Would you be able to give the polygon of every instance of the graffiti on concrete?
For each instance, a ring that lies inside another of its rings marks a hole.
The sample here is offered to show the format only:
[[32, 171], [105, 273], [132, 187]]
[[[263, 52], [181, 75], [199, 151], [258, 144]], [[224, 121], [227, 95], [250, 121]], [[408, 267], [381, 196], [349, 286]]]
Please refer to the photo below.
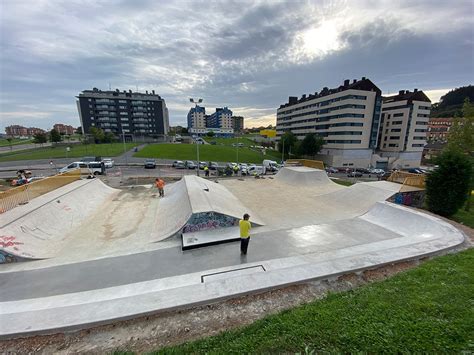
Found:
[[390, 198], [389, 201], [392, 202], [399, 204], [416, 207], [422, 207], [424, 200], [424, 191], [412, 191], [410, 192], [398, 193]]
[[213, 212], [204, 212], [202, 213], [197, 213], [192, 216], [191, 217], [183, 228], [183, 233], [196, 232], [204, 230], [214, 229], [227, 227], [234, 226], [238, 224], [238, 219], [234, 217]]
[[18, 250], [19, 249], [15, 246], [17, 245], [21, 245], [25, 243], [15, 241], [16, 239], [17, 238], [13, 236], [1, 235], [0, 238], [0, 247], [4, 248], [9, 247], [13, 247], [14, 250]]

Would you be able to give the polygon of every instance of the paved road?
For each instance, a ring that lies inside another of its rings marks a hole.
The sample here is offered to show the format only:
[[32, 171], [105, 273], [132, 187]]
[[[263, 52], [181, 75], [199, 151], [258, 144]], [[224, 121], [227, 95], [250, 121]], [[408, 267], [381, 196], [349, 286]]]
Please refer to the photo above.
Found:
[[51, 146], [51, 143], [44, 143], [42, 146], [37, 144], [30, 143], [28, 144], [21, 144], [9, 146], [4, 146], [0, 147], [0, 155], [3, 153], [7, 153], [13, 151], [18, 151], [42, 147], [46, 147]]

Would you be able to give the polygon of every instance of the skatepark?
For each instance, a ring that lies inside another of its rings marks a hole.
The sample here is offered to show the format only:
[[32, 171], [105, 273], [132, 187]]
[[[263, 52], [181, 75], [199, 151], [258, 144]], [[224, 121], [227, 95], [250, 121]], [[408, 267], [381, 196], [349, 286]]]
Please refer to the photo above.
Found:
[[[5, 338], [80, 329], [162, 311], [182, 308], [313, 280], [321, 280], [400, 261], [418, 258], [455, 247], [465, 241], [462, 232], [438, 218], [385, 201], [400, 191], [402, 185], [387, 181], [365, 182], [346, 187], [330, 181], [325, 171], [302, 166], [282, 168], [276, 175], [262, 178], [228, 179], [205, 179], [190, 175], [165, 186], [165, 198], [159, 198], [156, 189], [148, 185], [111, 188], [98, 179], [74, 181], [6, 212], [1, 215], [2, 253], [11, 262], [0, 264], [0, 337]], [[248, 256], [240, 257], [238, 221], [244, 213], [248, 213], [253, 226]]]

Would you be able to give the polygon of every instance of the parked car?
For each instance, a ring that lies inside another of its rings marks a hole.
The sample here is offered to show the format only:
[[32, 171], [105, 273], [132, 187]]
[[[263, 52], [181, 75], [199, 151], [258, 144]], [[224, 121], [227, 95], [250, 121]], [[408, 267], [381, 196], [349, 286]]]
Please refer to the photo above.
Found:
[[187, 160], [186, 162], [185, 160], [185, 167], [188, 169], [194, 169], [196, 168], [196, 164], [192, 161]]
[[268, 160], [263, 160], [263, 166], [264, 166], [266, 171], [269, 171], [274, 172], [278, 171], [278, 163], [277, 165], [276, 161]]
[[247, 175], [248, 173], [248, 168], [247, 164], [243, 163], [240, 163], [239, 165], [239, 169], [242, 175]]
[[105, 168], [112, 168], [114, 165], [114, 160], [113, 160], [110, 158], [104, 158], [102, 161], [104, 162]]
[[99, 156], [86, 156], [81, 159], [81, 162], [87, 163], [88, 162], [98, 162], [102, 161], [102, 158]]
[[376, 168], [372, 168], [374, 169], [370, 169], [370, 173], [373, 174], [380, 175], [385, 173], [386, 172], [382, 169]]
[[409, 174], [410, 173], [419, 174], [423, 174], [423, 171], [421, 169], [417, 168], [410, 168], [412, 169], [408, 169]]
[[325, 169], [327, 173], [338, 173], [339, 171], [339, 170], [333, 167], [329, 167]]
[[247, 170], [248, 175], [255, 176], [260, 175], [264, 175], [265, 173], [265, 167], [261, 166], [258, 166], [254, 164], [250, 165]]
[[208, 166], [210, 170], [217, 170], [218, 168], [218, 164], [215, 162], [209, 162], [209, 165]]
[[146, 169], [155, 169], [156, 167], [156, 161], [153, 159], [146, 159], [144, 163], [145, 170]]
[[186, 167], [184, 162], [182, 161], [174, 161], [172, 165], [172, 167], [176, 168], [177, 169], [185, 169]]
[[349, 173], [346, 175], [349, 177], [361, 177], [364, 175], [361, 172], [357, 171], [353, 171]]
[[368, 169], [364, 168], [356, 168], [355, 171], [358, 172], [362, 173], [363, 174], [368, 174], [371, 172]]

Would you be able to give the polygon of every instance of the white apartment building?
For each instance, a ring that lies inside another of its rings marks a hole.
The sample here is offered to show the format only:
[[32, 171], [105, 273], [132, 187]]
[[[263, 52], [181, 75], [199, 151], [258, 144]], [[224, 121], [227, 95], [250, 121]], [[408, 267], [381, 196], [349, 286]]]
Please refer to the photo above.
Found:
[[199, 129], [206, 128], [206, 118], [205, 107], [198, 106], [196, 105], [195, 107], [191, 108], [189, 112], [187, 117], [188, 123], [188, 128], [197, 128]]
[[380, 89], [368, 79], [364, 77], [362, 79], [353, 81], [345, 80], [344, 84], [334, 89], [324, 88], [321, 92], [303, 96], [299, 99], [295, 97], [290, 97], [288, 103], [281, 105], [277, 112], [277, 138], [286, 132], [291, 131], [301, 140], [309, 133], [314, 133], [323, 137], [325, 143], [319, 157], [329, 166], [365, 167], [370, 165], [373, 151], [377, 146], [382, 98]]
[[403, 168], [418, 167], [420, 163], [424, 146], [426, 145], [427, 130], [431, 107], [431, 102], [427, 96], [421, 91], [414, 89], [413, 92], [402, 90], [396, 95], [383, 98], [382, 109], [381, 124], [379, 138], [378, 154], [393, 168]]
[[329, 166], [354, 168], [359, 167], [375, 167], [385, 169], [419, 167], [423, 148], [426, 143], [426, 133], [431, 105], [430, 101], [422, 91], [400, 91], [398, 95], [382, 98], [380, 89], [368, 79], [364, 77], [360, 80], [345, 80], [344, 84], [334, 89], [323, 88], [321, 92], [299, 97], [290, 97], [288, 103], [281, 105], [277, 112], [277, 139], [290, 130], [300, 141], [310, 132], [323, 137], [325, 143], [317, 158], [324, 161]]

